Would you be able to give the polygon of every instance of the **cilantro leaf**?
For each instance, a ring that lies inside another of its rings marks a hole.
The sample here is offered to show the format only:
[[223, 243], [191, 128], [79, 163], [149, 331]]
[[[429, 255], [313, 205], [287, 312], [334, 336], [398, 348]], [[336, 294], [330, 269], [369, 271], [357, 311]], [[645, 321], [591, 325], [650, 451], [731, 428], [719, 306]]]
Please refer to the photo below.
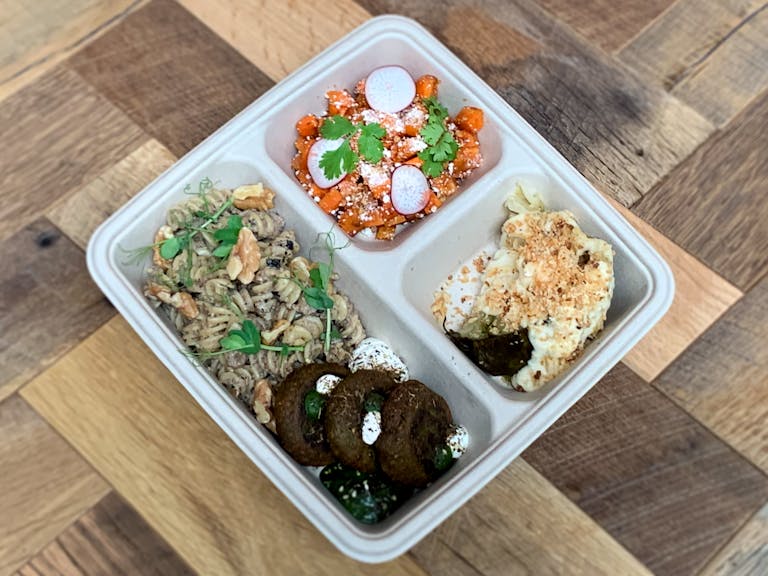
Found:
[[425, 149], [419, 153], [418, 157], [422, 160], [422, 172], [427, 176], [431, 178], [435, 178], [439, 176], [443, 169], [443, 163], [434, 161], [428, 149]]
[[429, 117], [430, 122], [441, 123], [449, 116], [448, 111], [437, 99], [434, 95], [430, 97], [422, 100], [423, 104], [427, 107], [430, 118]]
[[358, 157], [352, 149], [348, 141], [345, 140], [340, 147], [335, 150], [328, 150], [322, 156], [319, 163], [327, 179], [335, 179], [343, 174], [352, 172], [358, 163]]
[[443, 126], [439, 124], [429, 122], [420, 130], [420, 134], [423, 139], [427, 145], [432, 146], [436, 144], [440, 139], [444, 132]]
[[381, 161], [383, 154], [383, 144], [380, 139], [385, 136], [386, 132], [384, 128], [379, 123], [373, 123], [362, 126], [358, 142], [358, 149], [363, 157], [370, 162], [375, 163]]
[[332, 140], [348, 136], [354, 133], [358, 129], [355, 125], [345, 117], [339, 115], [335, 115], [325, 119], [325, 120], [320, 128], [320, 133], [323, 138]]
[[240, 350], [247, 346], [247, 343], [243, 337], [238, 334], [233, 334], [231, 331], [230, 334], [220, 340], [220, 345], [225, 349], [230, 351], [233, 350]]

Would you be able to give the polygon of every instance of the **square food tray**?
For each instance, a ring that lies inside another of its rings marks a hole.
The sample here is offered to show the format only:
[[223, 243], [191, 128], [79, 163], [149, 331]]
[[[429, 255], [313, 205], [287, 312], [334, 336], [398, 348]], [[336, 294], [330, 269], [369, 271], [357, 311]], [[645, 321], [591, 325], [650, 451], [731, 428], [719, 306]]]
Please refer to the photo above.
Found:
[[[384, 562], [406, 551], [490, 481], [600, 379], [664, 315], [673, 298], [673, 280], [668, 266], [637, 232], [546, 141], [474, 73], [418, 23], [400, 16], [382, 16], [368, 21], [275, 86], [175, 164], [104, 223], [91, 238], [87, 253], [88, 268], [98, 285], [146, 343], [216, 423], [333, 544], [349, 556], [367, 562]], [[356, 306], [369, 334], [390, 343], [406, 362], [413, 376], [447, 398], [456, 422], [468, 427], [471, 445], [465, 455], [442, 477], [380, 524], [366, 526], [352, 519], [320, 484], [316, 471], [296, 464], [268, 431], [202, 369], [179, 352], [183, 345], [174, 329], [149, 306], [141, 291], [148, 260], [139, 266], [126, 263], [124, 250], [147, 245], [163, 222], [168, 208], [185, 199], [183, 189], [207, 176], [220, 186], [231, 187], [260, 181], [277, 192], [276, 208], [296, 232], [304, 254], [320, 232], [328, 231], [333, 221], [319, 209], [295, 180], [291, 167], [295, 121], [306, 113], [323, 113], [327, 89], [350, 87], [379, 65], [401, 64], [415, 77], [429, 72], [440, 79], [440, 99], [454, 115], [463, 104], [483, 108], [487, 124], [479, 134], [485, 164], [463, 183], [459, 194], [426, 219], [408, 227], [388, 243], [357, 238], [335, 255], [340, 287]], [[571, 209], [586, 233], [609, 241], [615, 250], [615, 293], [604, 330], [569, 371], [534, 393], [524, 394], [505, 388], [480, 371], [453, 346], [430, 314], [433, 294], [443, 280], [496, 238], [506, 214], [502, 205], [506, 193], [516, 182], [537, 189], [550, 209]]]

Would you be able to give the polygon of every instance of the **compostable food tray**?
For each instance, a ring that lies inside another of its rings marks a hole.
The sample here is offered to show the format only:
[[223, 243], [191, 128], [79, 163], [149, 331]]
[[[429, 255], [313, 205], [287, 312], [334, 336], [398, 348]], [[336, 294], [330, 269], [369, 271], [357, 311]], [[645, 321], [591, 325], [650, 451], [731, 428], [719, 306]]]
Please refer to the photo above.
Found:
[[[335, 546], [350, 556], [366, 562], [383, 562], [406, 551], [484, 486], [596, 383], [665, 314], [673, 297], [673, 280], [668, 266], [648, 244], [559, 153], [460, 60], [415, 21], [397, 16], [381, 16], [368, 21], [273, 87], [179, 161], [107, 220], [94, 234], [87, 249], [88, 265], [94, 280], [150, 348], [229, 437]], [[349, 516], [320, 484], [316, 471], [298, 465], [237, 400], [181, 352], [183, 345], [175, 330], [153, 310], [143, 295], [142, 285], [149, 258], [142, 265], [126, 264], [124, 250], [150, 244], [169, 207], [185, 199], [184, 188], [206, 177], [227, 188], [260, 181], [277, 192], [276, 207], [305, 248], [333, 224], [295, 180], [291, 167], [295, 121], [308, 112], [323, 113], [327, 89], [350, 88], [375, 67], [388, 64], [401, 64], [415, 77], [428, 73], [440, 78], [440, 99], [454, 115], [463, 104], [483, 108], [486, 122], [479, 138], [485, 162], [436, 213], [408, 227], [391, 242], [357, 238], [334, 256], [340, 286], [357, 308], [369, 334], [388, 342], [404, 359], [413, 375], [446, 398], [457, 422], [469, 428], [470, 446], [466, 454], [442, 477], [379, 525], [362, 525]], [[505, 388], [479, 370], [455, 348], [432, 317], [429, 306], [439, 284], [497, 236], [505, 215], [502, 203], [506, 193], [516, 182], [537, 189], [549, 209], [571, 209], [587, 234], [608, 240], [615, 250], [615, 292], [604, 330], [568, 372], [529, 395]]]

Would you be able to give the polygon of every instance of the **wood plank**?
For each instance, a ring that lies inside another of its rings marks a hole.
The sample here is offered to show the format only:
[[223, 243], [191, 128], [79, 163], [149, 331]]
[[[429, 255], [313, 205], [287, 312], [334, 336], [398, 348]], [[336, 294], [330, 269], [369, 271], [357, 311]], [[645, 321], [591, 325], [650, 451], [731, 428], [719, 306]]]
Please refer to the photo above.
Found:
[[81, 452], [191, 567], [202, 574], [240, 574], [258, 572], [262, 566], [277, 574], [393, 574], [424, 575], [423, 571], [408, 556], [380, 565], [365, 565], [349, 559], [336, 550], [258, 470], [198, 406], [137, 337], [122, 318], [117, 316], [46, 372], [23, 389], [23, 395]]
[[616, 575], [651, 574], [648, 570], [525, 461], [519, 457], [493, 481], [411, 551], [418, 561], [433, 574], [441, 576], [461, 576], [474, 575], [499, 576], [555, 574]]
[[370, 17], [362, 7], [352, 0], [336, 0], [324, 4], [322, 10], [318, 10], [317, 3], [310, 0], [296, 0], [290, 3], [259, 0], [229, 0], [212, 3], [205, 0], [180, 0], [181, 4], [213, 30], [268, 76], [278, 81]]
[[0, 365], [4, 366], [0, 374], [0, 399], [7, 397], [32, 377], [54, 361], [113, 315], [115, 311], [91, 280], [87, 272], [84, 253], [45, 218], [40, 218], [10, 238], [0, 243], [0, 260], [3, 264], [0, 274]]
[[139, 128], [71, 70], [57, 68], [27, 88], [15, 94], [0, 104], [0, 133], [14, 136], [6, 145], [12, 147], [12, 153], [0, 154], [0, 241], [4, 240], [38, 217], [52, 202], [89, 181], [140, 145], [146, 138]]
[[660, 576], [696, 574], [714, 554], [768, 498], [768, 478], [666, 397], [643, 381], [620, 363], [583, 398], [524, 453], [526, 460], [575, 502], [652, 571]]
[[670, 266], [675, 280], [675, 293], [673, 302], [668, 312], [626, 356], [622, 361], [647, 382], [651, 382], [655, 378], [719, 317], [742, 296], [742, 292], [707, 267], [694, 257], [615, 201], [611, 201], [614, 206], [628, 221], [660, 254]]
[[768, 574], [768, 504], [766, 504], [739, 532], [702, 572], [699, 576], [746, 576], [764, 574]]
[[17, 576], [56, 576], [64, 574], [74, 576], [121, 574], [139, 574], [148, 576], [187, 575], [195, 574], [181, 559], [116, 492], [110, 492], [71, 526], [66, 529], [17, 572]]
[[766, 277], [691, 346], [654, 382], [655, 386], [669, 394], [674, 400], [715, 433], [768, 473], [768, 355], [765, 344], [768, 335], [768, 277]]
[[3, 15], [0, 25], [0, 101], [37, 79], [86, 42], [105, 32], [112, 25], [141, 4], [143, 0], [117, 0], [106, 2], [102, 0], [74, 0], [66, 2], [47, 1], [25, 2], [18, 0], [1, 0], [0, 11]]
[[610, 52], [614, 52], [628, 42], [672, 4], [675, 0], [653, 0], [649, 1], [637, 0], [622, 1], [620, 9], [616, 9], [616, 4], [611, 0], [580, 0], [576, 2], [565, 0], [541, 0], [540, 3], [557, 18], [565, 22], [586, 38], [590, 43]]
[[768, 158], [765, 153], [768, 143], [768, 91], [762, 97], [741, 114], [724, 130], [708, 141], [671, 173], [669, 177], [635, 206], [632, 211], [744, 291], [748, 291], [768, 270], [768, 204], [765, 200], [765, 183], [768, 179]]
[[768, 70], [764, 64], [768, 55], [768, 45], [764, 40], [768, 31], [768, 14], [764, 0], [678, 0], [674, 5], [621, 51], [619, 58], [647, 79], [670, 90], [718, 125], [724, 125], [752, 99], [768, 86]]
[[106, 35], [91, 43], [72, 57], [69, 64], [147, 132], [177, 156], [181, 156], [233, 116], [272, 85], [272, 81], [208, 28], [183, 8], [170, 0], [154, 0], [140, 10], [130, 15]]
[[748, 16], [717, 45], [706, 59], [696, 64], [687, 76], [676, 85], [672, 93], [695, 109], [718, 126], [725, 125], [757, 96], [768, 88], [768, 40], [768, 2]]
[[0, 574], [9, 574], [25, 563], [30, 557], [103, 496], [109, 488], [97, 473], [21, 398], [14, 396], [0, 403], [0, 462], [2, 466], [0, 477], [0, 516], [2, 523], [0, 534]]
[[[401, 4], [392, 0], [362, 0], [361, 4], [373, 13], [400, 12], [415, 18], [424, 24], [463, 59], [594, 184], [627, 207], [635, 202], [712, 133], [714, 127], [697, 113], [660, 89], [640, 80], [617, 62], [586, 43], [546, 13], [531, 0], [493, 0], [471, 8], [456, 0]], [[535, 50], [520, 51], [521, 38]]]
[[77, 245], [85, 250], [89, 238], [99, 224], [174, 163], [177, 158], [156, 140], [150, 140], [80, 189], [50, 206], [45, 215]]

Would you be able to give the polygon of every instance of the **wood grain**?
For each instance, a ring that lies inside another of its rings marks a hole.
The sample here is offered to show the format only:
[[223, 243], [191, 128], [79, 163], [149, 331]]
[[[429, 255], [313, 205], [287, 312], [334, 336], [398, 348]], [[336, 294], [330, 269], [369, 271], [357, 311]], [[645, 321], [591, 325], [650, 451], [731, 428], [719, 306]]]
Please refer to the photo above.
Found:
[[666, 9], [673, 4], [675, 0], [653, 0], [649, 1], [637, 0], [623, 1], [619, 10], [613, 0], [580, 0], [576, 2], [568, 0], [541, 0], [540, 3], [557, 18], [565, 22], [586, 38], [590, 43], [610, 52], [617, 50], [628, 42]]
[[252, 0], [225, 0], [214, 3], [203, 0], [180, 0], [181, 4], [202, 21], [269, 77], [278, 81], [370, 17], [362, 7], [352, 0], [337, 0], [323, 4], [322, 10], [318, 10], [318, 4], [310, 0], [295, 0], [289, 3], [278, 1]]
[[421, 575], [425, 573], [407, 556], [383, 565], [363, 565], [340, 554], [292, 505], [206, 415], [144, 345], [121, 317], [115, 317], [66, 357], [23, 389], [23, 395], [80, 451], [196, 572], [216, 575], [258, 573], [267, 565], [273, 574], [362, 574]]
[[4, 368], [0, 373], [0, 399], [6, 397], [63, 354], [113, 315], [115, 311], [90, 279], [85, 266], [85, 254], [45, 218], [40, 218], [10, 238], [0, 243], [0, 261], [4, 264], [0, 270], [0, 365]]
[[765, 342], [768, 337], [768, 277], [766, 277], [701, 337], [655, 381], [654, 385], [667, 393], [686, 410], [768, 474], [768, 353]]
[[72, 525], [65, 530], [18, 571], [16, 576], [88, 576], [126, 574], [139, 574], [145, 576], [190, 575], [195, 574], [178, 556], [116, 492], [110, 492]]
[[742, 292], [631, 212], [613, 200], [613, 205], [644, 238], [654, 247], [669, 265], [675, 280], [675, 293], [673, 302], [668, 312], [626, 356], [622, 361], [647, 382], [651, 382], [655, 378], [719, 317], [742, 296]]
[[706, 59], [696, 64], [687, 76], [674, 87], [673, 94], [694, 108], [718, 126], [723, 126], [768, 87], [768, 44], [765, 40], [768, 36], [768, 3], [750, 14], [717, 45]]
[[3, 468], [0, 477], [0, 575], [11, 573], [104, 495], [109, 487], [68, 444], [17, 395], [0, 403], [0, 462]]
[[568, 502], [561, 493], [522, 459], [518, 458], [493, 481], [413, 549], [412, 553], [429, 572], [437, 576], [462, 576], [473, 575], [496, 576], [577, 574], [592, 575], [617, 575], [649, 574], [646, 568], [574, 505]]
[[700, 576], [746, 576], [768, 574], [768, 504], [766, 504], [717, 555], [700, 574]]
[[[642, 81], [602, 52], [590, 46], [530, 0], [501, 1], [493, 0], [469, 7], [456, 0], [445, 2], [396, 2], [389, 0], [362, 0], [362, 4], [373, 13], [398, 12], [418, 19], [450, 47], [594, 184], [627, 207], [635, 202], [703, 141], [713, 130], [712, 125], [697, 113], [663, 91]], [[519, 48], [521, 37], [540, 49], [522, 58]], [[517, 39], [509, 52], [509, 36]], [[485, 50], [475, 48], [478, 41], [483, 43]]]
[[89, 238], [97, 226], [175, 162], [176, 158], [163, 146], [155, 140], [150, 140], [83, 187], [50, 206], [45, 213], [46, 217], [68, 236], [80, 248], [85, 249]]
[[710, 558], [768, 498], [768, 478], [666, 397], [648, 385], [620, 363], [524, 453], [525, 459], [575, 502], [654, 573], [662, 576], [696, 574]]
[[671, 173], [669, 177], [634, 207], [632, 211], [744, 291], [749, 290], [768, 270], [768, 205], [765, 184], [768, 180], [768, 157], [765, 153], [768, 143], [768, 92], [732, 121], [726, 129], [709, 140]]
[[0, 22], [0, 101], [38, 78], [86, 42], [103, 33], [118, 20], [142, 3], [138, 0], [117, 0], [106, 2], [102, 0], [73, 0], [66, 2], [26, 2], [19, 0], [0, 0], [0, 13], [4, 14]]
[[619, 58], [650, 81], [662, 85], [688, 103], [718, 125], [723, 125], [768, 86], [768, 69], [765, 65], [768, 47], [764, 40], [768, 31], [768, 14], [764, 0], [679, 0], [620, 52]]
[[271, 86], [272, 82], [224, 41], [183, 8], [170, 0], [156, 0], [126, 18], [106, 35], [91, 43], [72, 57], [68, 63], [148, 133], [164, 145], [176, 156], [183, 155]]
[[71, 70], [57, 68], [44, 76], [32, 85], [0, 103], [0, 134], [14, 135], [3, 144], [7, 151], [0, 155], [0, 241], [4, 240], [38, 217], [51, 203], [89, 181], [139, 146], [146, 138], [139, 128]]

